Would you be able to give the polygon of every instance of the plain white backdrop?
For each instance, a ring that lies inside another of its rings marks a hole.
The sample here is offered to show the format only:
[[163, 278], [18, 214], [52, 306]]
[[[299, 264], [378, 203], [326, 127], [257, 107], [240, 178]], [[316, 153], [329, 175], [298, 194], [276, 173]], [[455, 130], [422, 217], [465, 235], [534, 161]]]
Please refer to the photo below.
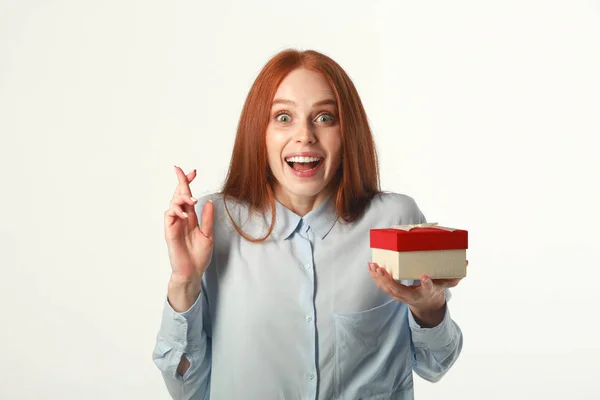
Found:
[[429, 220], [470, 230], [469, 275], [453, 292], [450, 310], [464, 332], [464, 350], [454, 368], [436, 385], [416, 378], [416, 399], [600, 399], [599, 259], [600, 105], [600, 2], [590, 0], [418, 1], [67, 1], [0, 1], [0, 399], [168, 399], [168, 395], [151, 357], [170, 271], [161, 223], [176, 184], [172, 164], [199, 171], [191, 189], [197, 197], [219, 189], [225, 176], [239, 115], [249, 87], [266, 61], [278, 51], [289, 47], [322, 51], [338, 61], [355, 82], [370, 118], [380, 156], [383, 188], [413, 196]]

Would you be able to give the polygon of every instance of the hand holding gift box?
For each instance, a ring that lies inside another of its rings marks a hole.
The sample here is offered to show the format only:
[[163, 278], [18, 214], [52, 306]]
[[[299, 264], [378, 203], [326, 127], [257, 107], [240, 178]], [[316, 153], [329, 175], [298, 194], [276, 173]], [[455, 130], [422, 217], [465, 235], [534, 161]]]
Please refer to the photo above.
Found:
[[432, 279], [439, 279], [462, 278], [466, 276], [466, 251], [468, 247], [468, 232], [464, 230], [440, 226], [435, 223], [425, 223], [414, 225], [397, 225], [389, 228], [371, 229], [370, 234], [370, 246], [372, 250], [372, 261], [389, 272], [394, 280], [418, 280], [423, 274]]

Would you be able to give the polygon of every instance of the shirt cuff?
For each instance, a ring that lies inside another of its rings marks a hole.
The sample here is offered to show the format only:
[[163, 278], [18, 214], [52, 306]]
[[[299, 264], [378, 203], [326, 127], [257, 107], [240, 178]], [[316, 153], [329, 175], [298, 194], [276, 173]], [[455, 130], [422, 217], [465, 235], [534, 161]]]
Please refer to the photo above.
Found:
[[189, 309], [184, 312], [176, 312], [170, 304], [167, 297], [165, 300], [160, 331], [160, 336], [170, 343], [176, 349], [183, 351], [192, 349], [195, 347], [193, 339], [201, 337], [200, 333], [203, 327], [202, 315], [203, 307], [202, 300], [203, 294], [200, 293], [194, 304]]
[[454, 328], [447, 303], [450, 297], [450, 292], [446, 289], [446, 301], [443, 320], [436, 326], [432, 328], [423, 328], [418, 324], [409, 308], [408, 314], [409, 324], [411, 329], [413, 342], [416, 347], [425, 347], [431, 349], [443, 348], [451, 344], [454, 338]]

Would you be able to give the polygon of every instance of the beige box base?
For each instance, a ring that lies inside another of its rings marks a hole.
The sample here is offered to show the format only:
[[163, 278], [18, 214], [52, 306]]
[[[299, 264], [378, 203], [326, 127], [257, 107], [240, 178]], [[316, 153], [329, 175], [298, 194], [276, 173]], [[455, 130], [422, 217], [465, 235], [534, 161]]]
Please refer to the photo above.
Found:
[[466, 250], [449, 250], [399, 252], [388, 250], [372, 248], [372, 261], [388, 271], [395, 280], [419, 280], [422, 274], [428, 275], [431, 279], [461, 278], [466, 276]]

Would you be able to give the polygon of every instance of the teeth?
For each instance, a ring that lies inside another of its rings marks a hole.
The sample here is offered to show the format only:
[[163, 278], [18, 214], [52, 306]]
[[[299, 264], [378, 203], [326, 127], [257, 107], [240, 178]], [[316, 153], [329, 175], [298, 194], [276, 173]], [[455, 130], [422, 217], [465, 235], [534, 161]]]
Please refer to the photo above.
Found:
[[293, 162], [306, 163], [318, 161], [322, 158], [318, 157], [302, 157], [294, 156], [296, 157], [292, 157], [286, 158], [286, 162]]

